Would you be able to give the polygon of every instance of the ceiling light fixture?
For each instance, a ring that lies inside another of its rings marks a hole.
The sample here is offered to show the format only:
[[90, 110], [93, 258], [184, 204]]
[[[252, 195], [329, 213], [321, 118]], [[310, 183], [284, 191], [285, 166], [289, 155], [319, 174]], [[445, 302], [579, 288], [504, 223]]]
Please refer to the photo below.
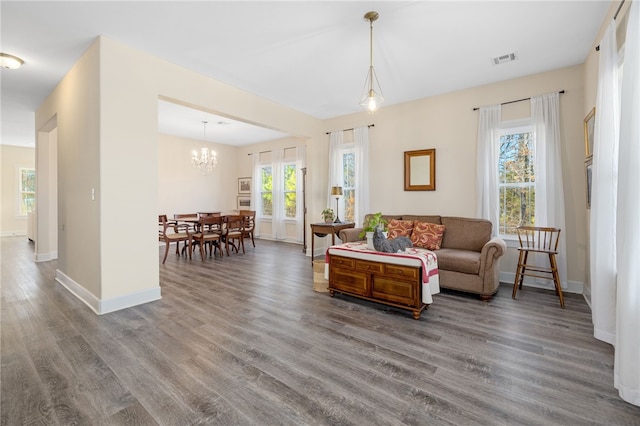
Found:
[[25, 62], [21, 58], [5, 53], [0, 53], [0, 66], [7, 69], [18, 69]]
[[377, 20], [379, 16], [378, 12], [374, 11], [370, 11], [364, 15], [364, 19], [370, 22], [370, 64], [365, 83], [363, 93], [364, 95], [360, 102], [360, 104], [365, 110], [371, 114], [373, 114], [384, 100], [382, 93], [373, 65], [373, 22]]
[[[194, 149], [191, 161], [193, 166], [198, 169], [199, 169], [202, 174], [205, 175], [209, 174], [212, 170], [216, 166], [218, 161], [216, 152], [205, 147], [201, 148], [200, 156]], [[202, 121], [204, 128], [204, 139], [206, 142], [206, 129], [207, 121]]]

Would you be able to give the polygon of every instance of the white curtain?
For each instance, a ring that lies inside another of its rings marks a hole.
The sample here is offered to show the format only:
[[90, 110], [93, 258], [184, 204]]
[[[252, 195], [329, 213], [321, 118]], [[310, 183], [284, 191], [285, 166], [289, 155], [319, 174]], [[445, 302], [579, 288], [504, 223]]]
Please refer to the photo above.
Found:
[[590, 232], [590, 263], [592, 319], [594, 326], [594, 336], [610, 344], [614, 344], [616, 323], [616, 224], [618, 160], [619, 116], [618, 52], [616, 38], [616, 22], [612, 20], [605, 32], [604, 36], [600, 43], [599, 58], [599, 76], [596, 106], [592, 174]]
[[492, 105], [479, 108], [479, 115], [477, 149], [477, 176], [476, 183], [477, 205], [476, 214], [478, 218], [482, 218], [490, 220], [492, 224], [493, 235], [497, 235], [499, 231], [499, 211], [498, 188], [499, 138], [499, 131], [501, 119], [501, 105]]
[[[342, 186], [344, 181], [343, 172], [343, 153], [344, 137], [342, 131], [330, 132], [329, 159], [329, 166], [327, 195], [327, 203], [326, 207], [335, 209], [335, 197], [331, 195], [331, 188], [334, 186]], [[344, 203], [339, 211], [344, 212]]]
[[[365, 214], [370, 213], [369, 208], [369, 131], [369, 127], [354, 128], [354, 148], [356, 164], [356, 187], [355, 196], [354, 219], [356, 226], [361, 226], [360, 220], [364, 220]], [[344, 205], [341, 211], [344, 211]]]
[[549, 226], [561, 229], [561, 236], [558, 249], [557, 264], [562, 287], [565, 288], [567, 284], [566, 241], [565, 213], [561, 154], [559, 95], [557, 92], [531, 98], [531, 114], [535, 151], [535, 164], [534, 168], [536, 179], [535, 194], [537, 202], [535, 204], [535, 226]]
[[614, 385], [619, 391], [621, 398], [630, 403], [640, 406], [640, 233], [640, 221], [638, 217], [640, 209], [640, 49], [640, 3], [635, 1], [630, 4], [627, 28], [623, 76], [621, 96], [620, 124], [617, 229], [617, 303], [614, 374]]
[[304, 179], [302, 170], [306, 165], [306, 146], [300, 146], [296, 148], [296, 219], [297, 223], [296, 230], [296, 239], [298, 242], [302, 242], [304, 238], [303, 217], [304, 213], [303, 204], [303, 199], [304, 195], [303, 190], [303, 179]]
[[275, 240], [283, 240], [287, 238], [286, 227], [284, 199], [284, 149], [277, 149], [272, 151], [272, 235]]
[[251, 204], [256, 212], [254, 231], [254, 237], [260, 237], [260, 227], [262, 216], [262, 210], [261, 187], [262, 184], [261, 179], [261, 173], [260, 156], [259, 152], [253, 152], [252, 156], [253, 182], [252, 187], [253, 189], [251, 197]]

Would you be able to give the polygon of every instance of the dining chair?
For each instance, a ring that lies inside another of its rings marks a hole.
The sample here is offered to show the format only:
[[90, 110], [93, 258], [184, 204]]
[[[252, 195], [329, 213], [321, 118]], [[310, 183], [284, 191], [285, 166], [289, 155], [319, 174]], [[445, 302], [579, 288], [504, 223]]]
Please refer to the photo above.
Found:
[[[233, 245], [232, 246], [238, 254], [240, 245], [245, 254], [244, 241], [244, 217], [241, 215], [225, 215], [224, 218], [225, 228], [223, 233], [223, 237], [225, 244], [225, 248], [228, 256], [230, 254], [229, 249], [229, 245]], [[236, 240], [238, 245], [236, 247]]]
[[[178, 223], [187, 225], [187, 229], [192, 233], [198, 232], [199, 223], [198, 223], [199, 217], [197, 213], [187, 213], [185, 214], [174, 214], [173, 216], [175, 221]], [[186, 246], [182, 249], [184, 253], [186, 249], [187, 251], [187, 246]]]
[[[559, 298], [561, 308], [564, 308], [564, 300], [558, 270], [556, 258], [561, 229], [550, 227], [541, 227], [521, 226], [516, 229], [520, 245], [519, 249], [519, 256], [512, 296], [515, 300], [518, 288], [522, 289], [524, 276], [530, 276], [543, 279], [553, 280], [556, 293]], [[549, 263], [549, 267], [541, 266], [534, 263], [528, 263], [530, 253], [539, 253], [548, 256]]]
[[159, 215], [158, 223], [159, 227], [159, 241], [165, 241], [165, 252], [162, 264], [164, 264], [167, 258], [170, 244], [174, 242], [176, 243], [176, 254], [180, 255], [179, 245], [181, 241], [185, 241], [185, 249], [190, 239], [190, 236], [188, 232], [188, 224], [180, 224], [175, 221], [170, 221], [167, 219], [167, 215]]
[[206, 253], [206, 247], [208, 244], [210, 257], [215, 255], [215, 250], [220, 251], [220, 257], [223, 257], [222, 247], [223, 217], [218, 215], [219, 216], [203, 216], [199, 218], [198, 231], [194, 233], [188, 232], [190, 235], [189, 253], [191, 258], [191, 254], [195, 245], [199, 245], [200, 252], [202, 261], [204, 261]]
[[255, 219], [256, 215], [256, 211], [252, 210], [240, 210], [239, 213], [240, 215], [244, 216], [245, 222], [244, 230], [244, 234], [243, 238], [250, 238], [254, 248], [255, 246], [254, 237]]

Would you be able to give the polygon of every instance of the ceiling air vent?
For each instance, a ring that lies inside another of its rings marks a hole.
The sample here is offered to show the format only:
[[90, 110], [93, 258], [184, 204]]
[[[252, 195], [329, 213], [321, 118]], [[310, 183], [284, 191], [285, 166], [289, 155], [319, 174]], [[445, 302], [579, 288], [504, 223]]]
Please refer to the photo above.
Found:
[[516, 57], [515, 53], [511, 53], [492, 58], [491, 60], [494, 65], [498, 65], [504, 63], [513, 61], [517, 58]]

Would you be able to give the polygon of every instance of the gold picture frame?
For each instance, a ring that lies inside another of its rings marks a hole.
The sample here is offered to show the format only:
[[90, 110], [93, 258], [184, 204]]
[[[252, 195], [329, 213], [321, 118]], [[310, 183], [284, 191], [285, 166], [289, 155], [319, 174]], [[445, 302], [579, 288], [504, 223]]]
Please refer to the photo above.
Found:
[[585, 179], [586, 201], [586, 208], [589, 209], [591, 208], [591, 204], [592, 184], [593, 180], [592, 179], [592, 164], [593, 156], [589, 156], [585, 161]]
[[584, 120], [584, 131], [585, 153], [586, 158], [593, 155], [594, 141], [595, 119], [595, 107], [594, 106], [590, 112], [587, 115]]
[[436, 187], [436, 149], [422, 149], [424, 150], [404, 151], [404, 191], [435, 191]]

